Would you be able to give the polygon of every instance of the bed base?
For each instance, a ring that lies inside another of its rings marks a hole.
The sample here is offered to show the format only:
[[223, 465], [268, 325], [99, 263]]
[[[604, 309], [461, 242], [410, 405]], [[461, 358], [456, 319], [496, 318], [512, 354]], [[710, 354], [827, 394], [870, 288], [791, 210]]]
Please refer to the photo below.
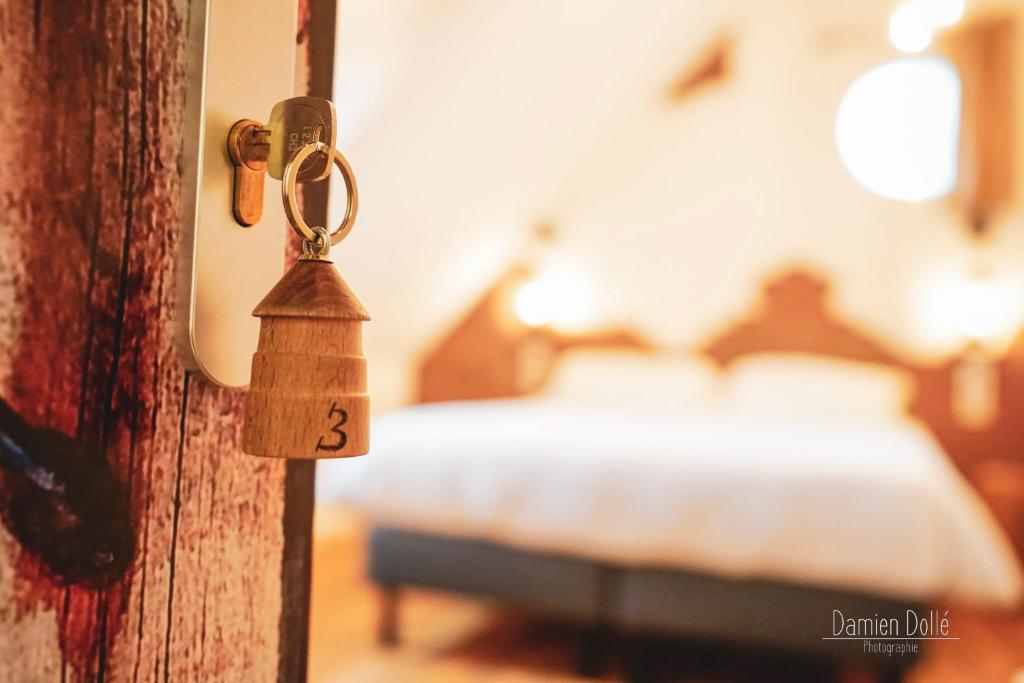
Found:
[[855, 616], [891, 615], [901, 617], [909, 609], [921, 610], [919, 604], [863, 594], [762, 580], [734, 580], [686, 571], [621, 567], [569, 556], [526, 551], [487, 542], [436, 535], [379, 526], [372, 531], [369, 544], [369, 576], [381, 588], [380, 642], [391, 647], [399, 642], [399, 599], [401, 586], [430, 588], [495, 600], [585, 625], [578, 661], [579, 674], [591, 676], [599, 675], [612, 631], [626, 633], [630, 643], [627, 664], [631, 680], [652, 680], [652, 642], [716, 643], [742, 647], [746, 651], [791, 655], [805, 661], [822, 663], [825, 668], [851, 665], [878, 671], [879, 680], [897, 681], [916, 659], [914, 655], [892, 658], [862, 653], [861, 641], [821, 640], [831, 634], [833, 609]]

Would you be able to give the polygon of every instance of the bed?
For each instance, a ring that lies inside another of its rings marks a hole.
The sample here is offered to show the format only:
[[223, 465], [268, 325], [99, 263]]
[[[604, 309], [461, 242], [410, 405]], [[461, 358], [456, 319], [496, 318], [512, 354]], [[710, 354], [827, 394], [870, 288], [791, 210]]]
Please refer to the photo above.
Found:
[[[394, 590], [402, 585], [425, 586], [499, 599], [586, 623], [628, 630], [688, 636], [839, 658], [860, 658], [862, 647], [831, 639], [835, 612], [854, 617], [898, 616], [940, 600], [1007, 607], [1020, 603], [1023, 579], [1015, 555], [982, 502], [949, 460], [930, 429], [907, 414], [922, 403], [919, 376], [861, 334], [837, 324], [818, 306], [816, 333], [792, 325], [792, 302], [808, 303], [808, 283], [791, 282], [749, 320], [715, 337], [697, 354], [651, 354], [646, 348], [613, 355], [591, 349], [564, 355], [540, 394], [514, 398], [425, 404], [376, 418], [371, 456], [320, 473], [321, 499], [343, 499], [363, 509], [372, 522], [369, 573], [385, 590], [385, 636], [394, 636]], [[913, 658], [881, 661], [897, 674]]]

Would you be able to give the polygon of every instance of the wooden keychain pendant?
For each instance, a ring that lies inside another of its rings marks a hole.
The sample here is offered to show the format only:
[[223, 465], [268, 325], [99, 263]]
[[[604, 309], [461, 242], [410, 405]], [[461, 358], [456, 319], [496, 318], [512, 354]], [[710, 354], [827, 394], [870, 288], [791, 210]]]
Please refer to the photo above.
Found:
[[[330, 247], [340, 241], [351, 229], [357, 206], [354, 180], [347, 163], [337, 151], [318, 143], [305, 146], [294, 156], [285, 171], [282, 186], [286, 211], [293, 226], [303, 237], [303, 255], [256, 307], [252, 315], [261, 319], [258, 347], [253, 357], [250, 387], [245, 403], [243, 450], [252, 455], [300, 459], [348, 457], [366, 454], [369, 449], [369, 397], [367, 393], [366, 360], [362, 351], [361, 324], [371, 318], [328, 258]], [[309, 228], [300, 215], [294, 200], [295, 173], [309, 155], [317, 151], [331, 156], [342, 172], [349, 198], [345, 221], [332, 236], [323, 228]]]

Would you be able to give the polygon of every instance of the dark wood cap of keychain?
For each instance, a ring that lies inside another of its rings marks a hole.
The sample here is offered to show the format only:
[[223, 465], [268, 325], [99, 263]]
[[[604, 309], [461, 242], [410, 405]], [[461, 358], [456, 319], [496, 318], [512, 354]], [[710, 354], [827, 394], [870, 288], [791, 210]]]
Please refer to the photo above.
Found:
[[[261, 319], [258, 347], [253, 357], [250, 388], [245, 400], [244, 452], [260, 456], [306, 459], [365, 455], [369, 448], [369, 398], [367, 392], [366, 360], [362, 351], [361, 324], [371, 318], [328, 258], [329, 248], [342, 240], [352, 228], [358, 206], [355, 179], [345, 158], [336, 150], [319, 142], [302, 147], [287, 164], [281, 184], [286, 213], [294, 229], [304, 238], [303, 255], [252, 312]], [[298, 210], [294, 193], [297, 169], [313, 153], [326, 154], [342, 172], [348, 196], [347, 212], [341, 226], [329, 236], [324, 228], [309, 228]]]

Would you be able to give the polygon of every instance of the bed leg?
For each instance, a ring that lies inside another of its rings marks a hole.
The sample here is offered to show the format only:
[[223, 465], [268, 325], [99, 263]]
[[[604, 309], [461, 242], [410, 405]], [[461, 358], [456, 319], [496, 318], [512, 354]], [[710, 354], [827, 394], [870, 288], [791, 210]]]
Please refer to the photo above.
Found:
[[576, 671], [579, 676], [585, 678], [597, 678], [604, 672], [607, 661], [607, 655], [611, 637], [610, 628], [603, 624], [593, 624], [587, 626], [582, 634], [577, 655]]
[[379, 601], [378, 644], [383, 647], [393, 647], [399, 645], [399, 620], [400, 592], [398, 586], [391, 584], [384, 584], [379, 587]]
[[624, 660], [624, 675], [627, 683], [657, 683], [659, 678], [658, 667], [658, 648], [651, 638], [640, 634], [633, 634], [627, 640], [626, 650]]

